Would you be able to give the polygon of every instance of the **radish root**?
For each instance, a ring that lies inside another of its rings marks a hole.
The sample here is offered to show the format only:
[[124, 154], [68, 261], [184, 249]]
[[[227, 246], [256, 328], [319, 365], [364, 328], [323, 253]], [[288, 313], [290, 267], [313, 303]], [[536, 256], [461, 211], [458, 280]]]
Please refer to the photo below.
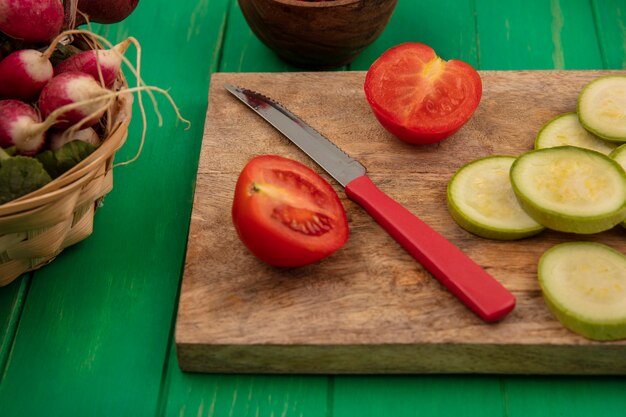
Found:
[[[50, 128], [56, 123], [62, 119], [62, 115], [69, 111], [79, 108], [86, 105], [108, 100], [106, 104], [110, 109], [111, 104], [109, 100], [124, 94], [142, 91], [152, 91], [157, 92], [165, 96], [172, 106], [178, 119], [187, 125], [186, 130], [190, 127], [191, 123], [181, 115], [178, 107], [175, 103], [173, 99], [167, 91], [158, 87], [152, 86], [140, 86], [142, 87], [137, 87], [121, 89], [117, 91], [112, 91], [90, 99], [80, 101], [62, 106], [50, 113], [39, 128], [44, 131]], [[80, 121], [79, 124], [83, 123], [98, 112], [95, 112]], [[143, 143], [145, 139], [145, 135], [142, 135], [141, 142]], [[106, 106], [104, 105], [97, 110], [100, 111]]]
[[66, 23], [67, 27], [72, 28], [76, 27], [76, 17], [78, 10], [78, 0], [66, 0], [66, 19], [67, 17]]
[[105, 104], [99, 107], [94, 111], [66, 130], [67, 134], [72, 134], [79, 130], [83, 129], [83, 124], [91, 120], [99, 114], [105, 111], [110, 108], [113, 103], [113, 99], [107, 99]]
[[[122, 54], [119, 54], [112, 43], [104, 37], [86, 30], [78, 29], [74, 29], [65, 31], [59, 34], [52, 43], [49, 49], [44, 54], [49, 53], [51, 54], [61, 40], [69, 35], [74, 35], [81, 34], [101, 42], [105, 46], [114, 51], [122, 60], [137, 80], [137, 87], [146, 86], [140, 74], [141, 62], [141, 46], [137, 39], [131, 36], [127, 38], [135, 47], [137, 51], [137, 63], [135, 67], [127, 57]], [[147, 90], [153, 104], [153, 107], [158, 120], [159, 126], [162, 126], [162, 117], [158, 109], [155, 98], [151, 91]], [[139, 104], [142, 105], [141, 95], [138, 93]], [[96, 59], [98, 59], [98, 54], [96, 54]], [[96, 46], [92, 49], [98, 49]]]
[[178, 107], [175, 103], [173, 99], [167, 91], [161, 88], [153, 86], [142, 86], [140, 87], [126, 88], [100, 95], [100, 96], [80, 101], [62, 106], [50, 113], [44, 122], [50, 127], [60, 120], [61, 115], [67, 112], [81, 107], [82, 106], [101, 101], [109, 98], [113, 98], [126, 93], [131, 93], [139, 91], [152, 91], [157, 92], [165, 96], [174, 109], [178, 119], [187, 124], [187, 129], [190, 127], [191, 123], [181, 115]]

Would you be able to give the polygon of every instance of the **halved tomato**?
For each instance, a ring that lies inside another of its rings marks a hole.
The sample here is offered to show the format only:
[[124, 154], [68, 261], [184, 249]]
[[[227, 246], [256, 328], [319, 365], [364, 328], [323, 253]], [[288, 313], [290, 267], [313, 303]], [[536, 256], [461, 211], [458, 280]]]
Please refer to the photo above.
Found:
[[258, 258], [273, 266], [286, 267], [303, 266], [320, 260], [332, 254], [346, 243], [349, 233], [346, 214], [337, 194], [330, 184], [313, 170], [296, 161], [279, 156], [265, 155], [253, 158], [243, 169], [237, 181], [232, 209], [232, 218], [239, 237], [248, 249]]
[[368, 101], [379, 122], [391, 133], [400, 139], [411, 143], [424, 144], [437, 142], [448, 137], [460, 129], [470, 118], [479, 104], [482, 94], [482, 84], [480, 76], [474, 68], [465, 62], [457, 60], [446, 61], [439, 57], [431, 47], [420, 43], [404, 43], [391, 48], [385, 52], [375, 61], [367, 72], [364, 89]]

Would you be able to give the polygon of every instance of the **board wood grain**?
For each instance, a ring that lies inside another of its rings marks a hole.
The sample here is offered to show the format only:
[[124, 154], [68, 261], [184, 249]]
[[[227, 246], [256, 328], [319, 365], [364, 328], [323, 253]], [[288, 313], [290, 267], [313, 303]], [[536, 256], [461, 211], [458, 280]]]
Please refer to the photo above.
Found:
[[[538, 258], [550, 247], [563, 241], [586, 240], [602, 242], [626, 253], [625, 230], [619, 227], [597, 235], [583, 236], [546, 231], [536, 237], [514, 242], [501, 242], [479, 238], [458, 227], [446, 210], [446, 186], [453, 173], [466, 162], [488, 155], [518, 155], [530, 149], [541, 126], [559, 113], [575, 110], [577, 95], [583, 85], [606, 71], [483, 71], [483, 99], [473, 118], [457, 134], [438, 144], [417, 147], [400, 142], [382, 129], [371, 113], [363, 94], [364, 72], [326, 73], [219, 73], [212, 76], [207, 117], [199, 166], [175, 336], [179, 363], [183, 370], [201, 372], [271, 373], [449, 373], [582, 374], [626, 374], [626, 341], [594, 342], [567, 331], [553, 317], [543, 301], [536, 277]], [[457, 245], [517, 296], [517, 307], [504, 321], [486, 325], [449, 293], [358, 206], [346, 199], [342, 189], [290, 142], [221, 87], [226, 82], [257, 90], [283, 103], [368, 168], [369, 175], [379, 187]], [[254, 258], [239, 241], [229, 216], [237, 175], [251, 157], [261, 154], [276, 154], [296, 159], [317, 171], [335, 186], [348, 213], [351, 235], [347, 246], [316, 265], [293, 269], [273, 269]]]

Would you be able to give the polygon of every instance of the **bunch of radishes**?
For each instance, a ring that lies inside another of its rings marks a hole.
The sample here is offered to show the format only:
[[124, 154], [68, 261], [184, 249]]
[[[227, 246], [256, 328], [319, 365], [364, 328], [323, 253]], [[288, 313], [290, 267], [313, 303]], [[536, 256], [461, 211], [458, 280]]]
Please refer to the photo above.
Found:
[[[134, 10], [139, 0], [117, 1], [120, 7], [112, 7], [111, 2], [92, 0], [81, 0], [67, 1], [65, 5], [59, 0], [0, 0], [0, 31], [4, 35], [5, 56], [0, 56], [0, 148], [15, 147], [16, 153], [22, 155], [34, 155], [49, 145], [56, 149], [75, 136], [98, 142], [99, 136], [90, 128], [98, 123], [113, 101], [116, 94], [111, 89], [119, 74], [124, 53], [131, 41], [127, 40], [108, 50], [90, 49], [88, 37], [83, 36], [82, 50], [69, 44], [77, 34], [85, 34], [89, 31], [73, 31], [68, 22], [76, 22], [77, 13], [81, 13], [79, 21], [89, 20], [109, 23], [122, 20]], [[78, 132], [87, 129], [89, 133]]]
[[132, 13], [138, 4], [139, 0], [67, 0], [63, 2], [59, 0], [0, 0], [0, 31], [14, 39], [30, 43], [49, 43], [64, 29], [71, 29], [87, 21], [110, 24], [122, 21]]
[[[140, 109], [144, 124], [141, 144], [146, 134], [146, 122], [140, 91], [148, 91], [161, 125], [161, 120], [152, 91], [163, 93], [173, 106], [179, 119], [185, 122], [168, 93], [162, 89], [144, 84], [139, 73], [140, 61], [140, 45], [132, 36], [115, 46], [89, 30], [76, 29], [75, 25], [87, 22], [115, 23], [129, 16], [138, 4], [138, 0], [65, 0], [65, 4], [58, 0], [0, 0], [0, 204], [32, 190], [34, 185], [46, 182], [44, 169], [53, 178], [69, 168], [68, 162], [77, 163], [77, 158], [87, 156], [86, 149], [95, 149], [107, 135], [111, 126], [111, 111], [118, 96], [138, 92]], [[119, 80], [122, 64], [126, 64], [128, 69], [137, 77], [137, 86], [131, 89]], [[136, 69], [124, 55], [131, 42], [137, 48]], [[34, 164], [32, 160], [41, 162], [41, 166]]]

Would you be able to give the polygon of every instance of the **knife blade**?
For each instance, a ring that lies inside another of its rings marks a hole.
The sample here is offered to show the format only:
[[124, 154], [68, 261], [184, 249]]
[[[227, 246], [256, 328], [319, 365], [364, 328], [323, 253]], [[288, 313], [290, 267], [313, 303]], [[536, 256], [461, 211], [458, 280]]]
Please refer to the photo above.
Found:
[[456, 246], [429, 226], [403, 206], [381, 191], [367, 176], [365, 167], [341, 150], [331, 141], [290, 111], [283, 105], [258, 92], [224, 83], [224, 88], [245, 104], [273, 126], [309, 156], [340, 184], [344, 187], [347, 197], [354, 201], [363, 208], [409, 253], [453, 294], [484, 321], [491, 322], [501, 320], [514, 309], [516, 300], [513, 294]]

